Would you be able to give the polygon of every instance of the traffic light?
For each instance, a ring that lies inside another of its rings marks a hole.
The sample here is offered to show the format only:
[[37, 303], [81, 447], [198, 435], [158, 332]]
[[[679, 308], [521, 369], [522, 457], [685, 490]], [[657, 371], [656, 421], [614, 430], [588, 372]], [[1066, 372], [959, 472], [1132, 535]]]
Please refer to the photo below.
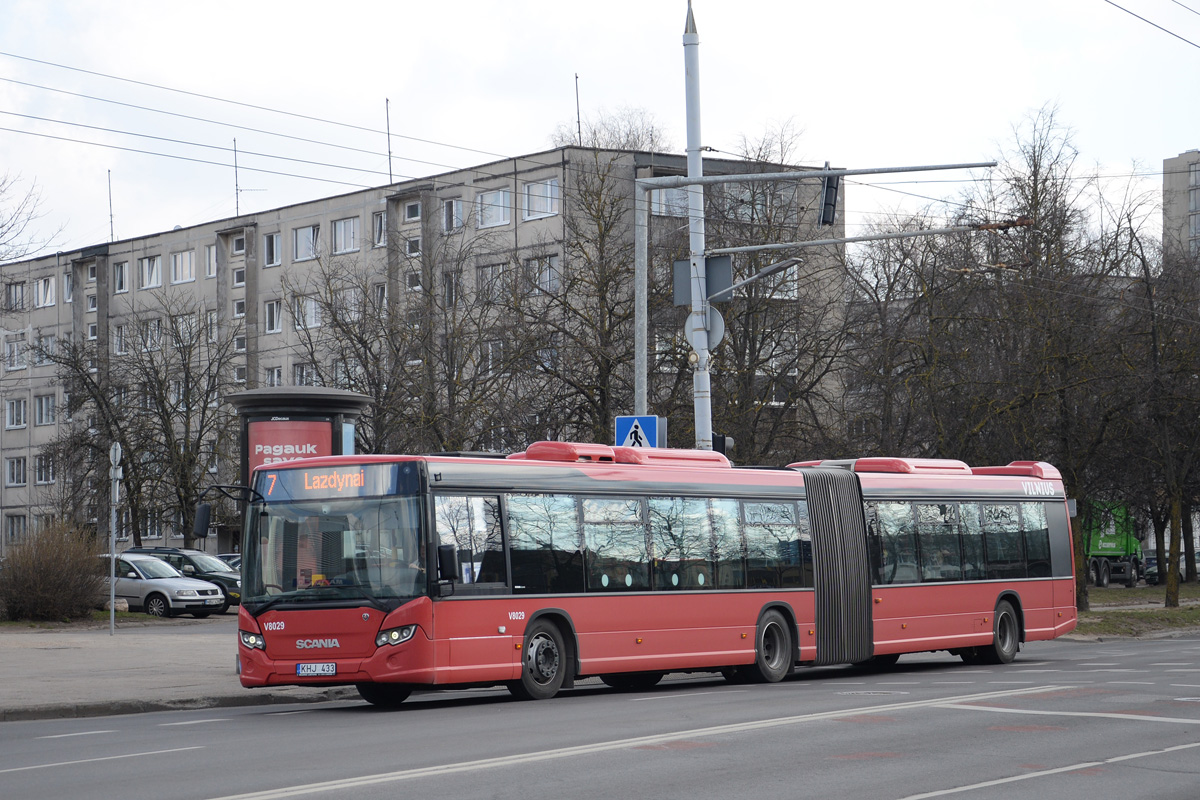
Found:
[[[825, 176], [822, 197], [822, 203], [819, 224], [823, 226], [830, 226], [834, 225], [836, 217], [837, 201], [840, 182], [840, 176]], [[828, 168], [828, 162], [825, 167]]]
[[712, 437], [712, 447], [713, 451], [719, 453], [728, 457], [731, 453], [734, 447], [734, 441], [732, 437], [714, 433]]

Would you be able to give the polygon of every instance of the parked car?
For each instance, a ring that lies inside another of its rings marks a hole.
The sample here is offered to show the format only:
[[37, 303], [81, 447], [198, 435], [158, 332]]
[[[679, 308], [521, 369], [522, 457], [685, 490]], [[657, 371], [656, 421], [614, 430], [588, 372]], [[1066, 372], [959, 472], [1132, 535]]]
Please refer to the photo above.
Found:
[[240, 565], [242, 557], [240, 553], [227, 553], [225, 554], [218, 554], [216, 557], [224, 561], [236, 570], [240, 569]]
[[[1157, 585], [1159, 582], [1159, 576], [1157, 558], [1154, 554], [1146, 557], [1145, 564], [1144, 577], [1147, 585]], [[1183, 554], [1180, 554], [1179, 567], [1179, 578], [1182, 583], [1186, 576]], [[1200, 556], [1198, 556], [1198, 568], [1200, 570]]]
[[241, 573], [217, 557], [198, 550], [172, 547], [142, 547], [128, 549], [124, 553], [142, 553], [158, 558], [168, 563], [185, 576], [204, 580], [218, 585], [222, 592], [223, 602], [217, 612], [224, 615], [231, 605], [239, 605], [241, 597]]
[[[131, 610], [142, 610], [153, 616], [168, 617], [190, 612], [195, 618], [204, 618], [219, 610], [225, 601], [220, 586], [210, 582], [186, 577], [165, 561], [146, 554], [124, 553], [117, 557], [115, 567], [116, 580], [114, 596], [127, 600]], [[105, 589], [108, 589], [108, 569], [105, 569]], [[102, 555], [107, 566], [110, 555]]]

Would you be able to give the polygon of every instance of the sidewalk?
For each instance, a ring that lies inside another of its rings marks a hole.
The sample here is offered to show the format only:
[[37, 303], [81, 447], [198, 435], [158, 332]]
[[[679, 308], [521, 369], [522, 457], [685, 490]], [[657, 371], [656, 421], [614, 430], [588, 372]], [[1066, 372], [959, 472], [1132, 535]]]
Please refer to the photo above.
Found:
[[281, 687], [270, 689], [245, 689], [236, 676], [236, 615], [232, 613], [203, 620], [182, 619], [147, 623], [122, 623], [112, 636], [107, 625], [98, 628], [51, 630], [0, 628], [0, 721], [99, 716], [160, 710], [306, 702], [359, 698], [353, 687]]

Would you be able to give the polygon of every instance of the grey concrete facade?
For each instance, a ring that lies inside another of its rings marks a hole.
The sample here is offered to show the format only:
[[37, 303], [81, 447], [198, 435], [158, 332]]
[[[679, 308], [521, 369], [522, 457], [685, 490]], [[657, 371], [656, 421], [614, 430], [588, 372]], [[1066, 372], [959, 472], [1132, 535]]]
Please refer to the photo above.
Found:
[[1185, 151], [1176, 157], [1164, 159], [1163, 166], [1163, 243], [1167, 253], [1188, 257], [1200, 257], [1200, 150]]

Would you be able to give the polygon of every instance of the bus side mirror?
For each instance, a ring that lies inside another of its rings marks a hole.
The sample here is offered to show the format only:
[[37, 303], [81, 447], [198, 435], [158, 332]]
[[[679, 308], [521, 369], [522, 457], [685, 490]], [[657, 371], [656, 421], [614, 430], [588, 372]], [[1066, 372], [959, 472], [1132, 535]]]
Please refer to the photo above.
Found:
[[437, 546], [437, 554], [439, 577], [442, 580], [456, 581], [460, 580], [459, 564], [455, 545], [446, 544]]
[[193, 530], [194, 537], [199, 538], [207, 538], [211, 515], [211, 503], [199, 503], [196, 508]]

